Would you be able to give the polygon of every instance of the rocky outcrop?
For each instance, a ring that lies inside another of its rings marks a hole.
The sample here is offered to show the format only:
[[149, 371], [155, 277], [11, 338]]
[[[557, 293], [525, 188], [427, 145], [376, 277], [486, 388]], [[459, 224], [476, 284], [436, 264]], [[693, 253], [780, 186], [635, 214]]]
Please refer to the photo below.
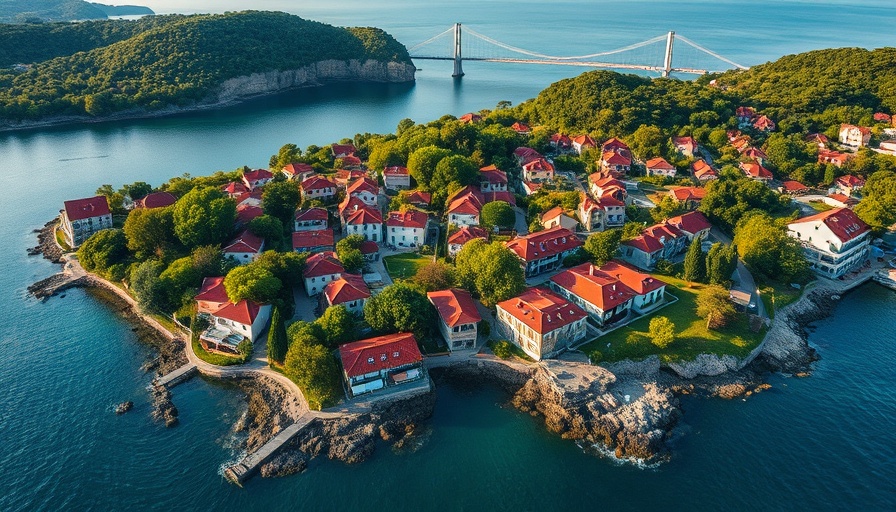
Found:
[[302, 408], [297, 398], [272, 379], [264, 376], [257, 376], [250, 379], [242, 379], [236, 382], [245, 393], [248, 405], [246, 413], [234, 427], [235, 432], [244, 431], [248, 433], [245, 443], [246, 452], [254, 452], [281, 431], [295, 421], [293, 413]]
[[172, 402], [171, 397], [171, 393], [163, 386], [157, 386], [152, 389], [152, 416], [154, 420], [164, 422], [166, 427], [172, 427], [177, 425], [179, 412]]
[[47, 222], [41, 229], [36, 230], [38, 242], [37, 246], [28, 249], [28, 255], [35, 255], [41, 254], [47, 259], [54, 263], [62, 263], [63, 252], [56, 240], [56, 229], [59, 224], [59, 220], [55, 218]]
[[274, 93], [295, 88], [321, 85], [328, 82], [337, 81], [404, 82], [414, 81], [415, 68], [412, 64], [406, 63], [369, 60], [362, 62], [355, 60], [345, 61], [329, 60], [319, 62], [299, 69], [258, 73], [226, 80], [219, 88], [217, 95], [217, 103], [228, 103], [242, 98]]
[[805, 328], [809, 323], [828, 317], [837, 302], [831, 298], [831, 290], [817, 289], [808, 293], [796, 302], [778, 311], [775, 319], [767, 335], [760, 357], [770, 370], [791, 373], [800, 373], [809, 370], [811, 363], [819, 359], [817, 352], [808, 345]]
[[731, 355], [699, 354], [694, 360], [685, 362], [670, 362], [665, 365], [681, 377], [687, 379], [691, 379], [701, 376], [716, 376], [721, 375], [727, 372], [733, 372], [738, 370], [743, 366], [738, 358]]

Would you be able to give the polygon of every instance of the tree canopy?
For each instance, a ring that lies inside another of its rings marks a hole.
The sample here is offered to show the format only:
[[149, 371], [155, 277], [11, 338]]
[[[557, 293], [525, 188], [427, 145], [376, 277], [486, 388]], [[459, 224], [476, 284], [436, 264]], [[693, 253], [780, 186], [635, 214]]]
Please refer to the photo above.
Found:
[[456, 258], [456, 279], [461, 286], [478, 295], [485, 304], [490, 306], [518, 295], [525, 289], [525, 278], [517, 256], [501, 242], [488, 243], [478, 238], [464, 245]]
[[211, 187], [204, 187], [191, 190], [173, 205], [173, 221], [175, 234], [182, 243], [190, 249], [202, 245], [216, 245], [226, 241], [231, 234], [236, 216], [236, 205], [234, 200], [227, 196], [219, 189]]

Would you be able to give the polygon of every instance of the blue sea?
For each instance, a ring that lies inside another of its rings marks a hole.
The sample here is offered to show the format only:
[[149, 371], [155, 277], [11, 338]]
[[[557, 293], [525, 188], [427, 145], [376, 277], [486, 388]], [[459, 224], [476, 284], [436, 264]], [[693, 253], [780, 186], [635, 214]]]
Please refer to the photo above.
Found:
[[[846, 296], [831, 317], [815, 324], [809, 338], [822, 357], [810, 378], [771, 376], [772, 389], [743, 401], [683, 399], [684, 417], [671, 462], [646, 470], [584, 453], [580, 447], [546, 432], [541, 422], [506, 406], [507, 397], [498, 389], [458, 387], [440, 382], [435, 413], [418, 451], [395, 453], [384, 444], [368, 462], [354, 466], [323, 460], [314, 461], [306, 473], [280, 479], [252, 479], [243, 489], [224, 482], [219, 468], [240, 456], [232, 425], [246, 408], [243, 394], [231, 387], [197, 378], [173, 390], [182, 424], [169, 430], [149, 419], [148, 376], [139, 367], [153, 354], [116, 313], [81, 289], [42, 303], [26, 296], [26, 286], [58, 269], [24, 250], [36, 244], [33, 230], [58, 213], [63, 200], [92, 194], [99, 185], [147, 181], [155, 185], [186, 172], [196, 175], [247, 165], [260, 168], [283, 143], [325, 144], [359, 132], [390, 132], [403, 117], [421, 122], [490, 107], [505, 99], [517, 105], [553, 82], [583, 72], [583, 68], [467, 62], [463, 80], [452, 80], [450, 62], [421, 61], [416, 85], [349, 84], [299, 91], [218, 111], [170, 117], [0, 134], [0, 201], [7, 218], [0, 226], [6, 257], [0, 260], [0, 310], [7, 314], [0, 341], [0, 510], [495, 510], [896, 510], [896, 293], [870, 284]], [[142, 3], [160, 12], [218, 12], [251, 8], [283, 10], [332, 24], [379, 26], [410, 47], [458, 23], [506, 44], [549, 55], [582, 55], [626, 46], [673, 31], [739, 64], [754, 65], [788, 54], [829, 47], [878, 47], [896, 44], [896, 5], [891, 2], [729, 1], [349, 1], [150, 0]], [[133, 412], [116, 417], [112, 406], [127, 399], [136, 402]]]

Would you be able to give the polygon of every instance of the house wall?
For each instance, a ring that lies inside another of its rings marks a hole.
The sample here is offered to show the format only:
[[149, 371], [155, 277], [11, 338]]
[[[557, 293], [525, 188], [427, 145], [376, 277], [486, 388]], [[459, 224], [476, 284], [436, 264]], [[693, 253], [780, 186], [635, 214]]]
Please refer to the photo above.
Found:
[[321, 220], [316, 220], [314, 221], [294, 221], [294, 231], [306, 231], [326, 229], [329, 227], [327, 221]]
[[479, 226], [480, 220], [479, 215], [465, 214], [461, 214], [449, 213], [448, 216], [449, 225], [458, 227], [469, 226]]
[[501, 307], [497, 306], [497, 313], [498, 327], [507, 338], [534, 359], [538, 360], [555, 356], [576, 342], [584, 338], [586, 334], [586, 319], [584, 318], [563, 327], [548, 332], [542, 335], [527, 326]]
[[657, 251], [656, 253], [648, 254], [632, 246], [624, 244], [620, 246], [620, 255], [623, 260], [643, 270], [651, 270], [659, 259], [661, 251]]
[[[363, 308], [367, 300], [368, 299], [360, 299], [358, 300], [341, 303], [348, 311], [354, 314], [363, 314]], [[333, 306], [335, 304], [330, 303], [329, 300], [325, 300], [329, 306]]]
[[820, 221], [810, 223], [797, 223], [788, 225], [788, 234], [792, 237], [797, 238], [803, 246], [805, 256], [810, 267], [817, 273], [826, 277], [835, 278], [842, 276], [860, 266], [870, 257], [870, 233], [866, 233], [844, 244]]
[[111, 214], [87, 218], [70, 222], [64, 209], [60, 214], [61, 218], [61, 225], [66, 236], [68, 244], [73, 248], [78, 247], [92, 235], [97, 232], [106, 229], [110, 229], [113, 227]]
[[470, 348], [474, 346], [478, 335], [478, 329], [476, 323], [458, 325], [453, 328], [448, 326], [444, 321], [439, 321], [439, 327], [440, 331], [448, 346], [449, 350], [454, 350], [464, 348]]
[[651, 310], [661, 303], [665, 292], [665, 286], [644, 295], [637, 295], [632, 299], [631, 304], [632, 309], [639, 313], [643, 313]]
[[312, 199], [319, 199], [326, 200], [331, 198], [335, 196], [336, 191], [335, 187], [328, 187], [324, 188], [307, 190], [302, 191], [303, 200]]
[[369, 206], [377, 206], [377, 196], [369, 191], [365, 190], [359, 192], [355, 192], [351, 194], [352, 197], [356, 197], [364, 203]]
[[384, 187], [395, 190], [407, 189], [410, 188], [410, 176], [384, 176]]
[[387, 242], [398, 247], [416, 247], [424, 244], [425, 230], [422, 228], [400, 227], [396, 226], [387, 226]]
[[382, 239], [382, 224], [346, 224], [343, 229], [346, 235], [358, 234], [363, 236], [366, 240], [379, 243]]
[[305, 289], [308, 296], [313, 296], [321, 293], [324, 287], [330, 282], [341, 277], [341, 273], [337, 273], [333, 274], [325, 275], [317, 277], [304, 278]]
[[241, 265], [247, 264], [254, 261], [260, 257], [261, 253], [257, 253], [253, 252], [252, 253], [238, 252], [225, 252], [224, 257], [232, 260], [236, 262]]

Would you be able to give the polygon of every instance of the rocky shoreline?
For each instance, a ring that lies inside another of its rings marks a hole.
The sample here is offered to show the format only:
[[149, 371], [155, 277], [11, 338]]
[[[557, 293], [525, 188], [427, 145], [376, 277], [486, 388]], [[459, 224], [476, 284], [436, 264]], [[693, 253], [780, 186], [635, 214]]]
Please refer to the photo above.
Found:
[[100, 123], [114, 121], [157, 118], [229, 107], [260, 97], [278, 94], [291, 90], [320, 86], [336, 82], [400, 83], [414, 82], [416, 69], [412, 63], [349, 60], [345, 61], [330, 61], [317, 62], [299, 69], [259, 73], [228, 79], [219, 86], [217, 92], [204, 101], [185, 107], [170, 106], [154, 111], [135, 109], [100, 117], [80, 116], [56, 116], [39, 120], [15, 122], [0, 118], [0, 132], [26, 130], [67, 125]]

